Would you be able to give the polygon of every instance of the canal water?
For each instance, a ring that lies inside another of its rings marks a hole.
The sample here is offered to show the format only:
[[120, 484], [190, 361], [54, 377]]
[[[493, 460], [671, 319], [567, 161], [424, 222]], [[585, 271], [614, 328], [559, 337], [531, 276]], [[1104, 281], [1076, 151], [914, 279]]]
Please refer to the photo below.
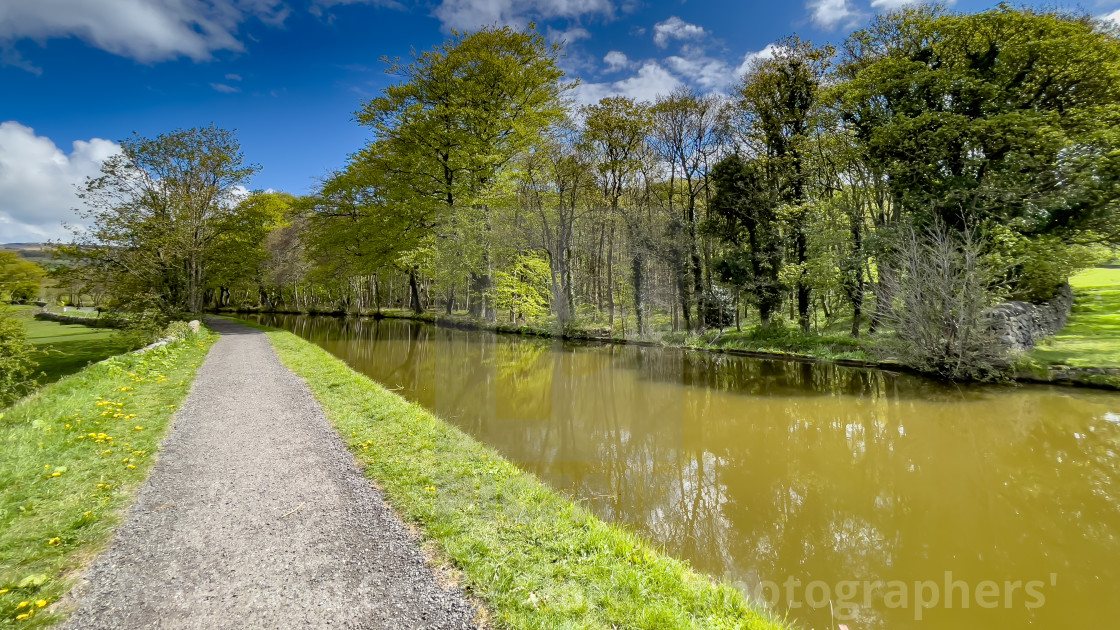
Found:
[[407, 321], [263, 315], [260, 323], [286, 328], [346, 361], [350, 366], [430, 409], [608, 520], [636, 530], [667, 553], [687, 560], [696, 569], [728, 581], [803, 628], [980, 630], [1120, 627], [1120, 393], [1048, 387], [952, 387], [914, 376], [817, 364], [761, 360], [676, 349], [574, 343], [447, 329]]

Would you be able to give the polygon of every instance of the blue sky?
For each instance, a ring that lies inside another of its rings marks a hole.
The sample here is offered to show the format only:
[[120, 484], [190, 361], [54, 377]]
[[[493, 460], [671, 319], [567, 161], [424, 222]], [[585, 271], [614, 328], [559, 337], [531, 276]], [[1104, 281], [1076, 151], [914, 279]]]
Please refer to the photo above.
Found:
[[[567, 42], [563, 69], [582, 82], [575, 97], [588, 102], [615, 93], [648, 100], [679, 85], [691, 85], [705, 92], [726, 91], [744, 62], [783, 36], [795, 33], [812, 41], [838, 43], [877, 13], [904, 5], [906, 0], [797, 0], [786, 2], [721, 2], [690, 0], [99, 0], [0, 0], [0, 243], [64, 237], [59, 221], [73, 219], [74, 188], [115, 150], [115, 142], [135, 132], [145, 136], [210, 123], [237, 130], [247, 161], [262, 166], [251, 187], [306, 193], [369, 139], [368, 131], [352, 122], [352, 113], [388, 83], [381, 57], [399, 56], [440, 43], [452, 29], [468, 30], [495, 23], [522, 25], [533, 20], [544, 34]], [[1118, 9], [1120, 0], [1104, 0], [1095, 5], [1062, 5], [1105, 17]], [[960, 0], [952, 8], [963, 11], [987, 10], [996, 3]]]

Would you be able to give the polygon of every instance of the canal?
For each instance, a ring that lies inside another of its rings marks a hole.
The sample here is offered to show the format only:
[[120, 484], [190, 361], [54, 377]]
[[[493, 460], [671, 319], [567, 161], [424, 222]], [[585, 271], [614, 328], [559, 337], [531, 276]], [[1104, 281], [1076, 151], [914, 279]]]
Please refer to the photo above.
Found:
[[446, 329], [409, 321], [262, 315], [258, 321], [290, 330], [346, 361], [350, 366], [433, 411], [606, 519], [637, 531], [667, 553], [687, 560], [694, 568], [730, 582], [804, 628], [896, 629], [983, 630], [1117, 626], [1120, 606], [1120, 393], [1048, 387], [953, 387], [913, 376], [829, 365], [763, 360], [675, 349], [576, 343]]

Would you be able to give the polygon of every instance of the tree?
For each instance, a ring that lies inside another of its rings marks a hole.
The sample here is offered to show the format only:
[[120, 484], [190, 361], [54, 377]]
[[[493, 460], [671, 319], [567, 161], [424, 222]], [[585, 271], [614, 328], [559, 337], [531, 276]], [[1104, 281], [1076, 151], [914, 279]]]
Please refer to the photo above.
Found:
[[[846, 46], [841, 103], [844, 122], [863, 146], [867, 160], [888, 177], [893, 199], [919, 228], [937, 221], [959, 230], [968, 225], [1003, 225], [1030, 240], [1051, 233], [1070, 243], [1098, 240], [1115, 242], [1116, 202], [1120, 188], [1120, 135], [1113, 131], [1120, 120], [1120, 41], [1088, 17], [1003, 6], [975, 15], [953, 14], [937, 9], [911, 9], [878, 18], [868, 28], [852, 34]], [[1050, 279], [1051, 293], [1065, 278]]]
[[238, 195], [258, 167], [245, 165], [234, 132], [210, 126], [176, 131], [150, 139], [137, 136], [121, 142], [121, 152], [102, 163], [101, 176], [88, 180], [84, 192], [79, 195], [88, 207], [78, 213], [92, 224], [87, 229], [75, 228], [75, 242], [61, 248], [62, 253], [96, 269], [113, 282], [115, 295], [124, 299], [145, 294], [154, 296], [165, 310], [200, 311], [203, 305], [203, 292], [217, 267], [237, 261], [239, 253], [224, 246], [225, 241], [240, 230], [259, 228], [245, 214], [246, 207], [239, 203]]
[[[720, 134], [722, 108], [719, 98], [712, 96], [701, 96], [690, 89], [681, 88], [658, 100], [652, 108], [654, 129], [653, 138], [658, 152], [669, 165], [668, 203], [672, 229], [683, 233], [687, 238], [688, 264], [674, 242], [670, 254], [675, 271], [677, 286], [686, 328], [691, 328], [689, 286], [687, 279], [689, 267], [692, 275], [692, 289], [698, 298], [703, 292], [703, 283], [699, 241], [697, 237], [699, 221], [697, 207], [702, 196], [707, 195], [709, 182], [708, 171], [722, 146]], [[681, 222], [677, 222], [674, 207], [678, 178], [682, 185], [683, 201]], [[698, 319], [703, 327], [703, 308], [698, 310]], [[669, 236], [672, 241], [680, 240]]]
[[767, 176], [772, 179], [780, 200], [786, 205], [792, 264], [797, 266], [795, 289], [799, 322], [803, 332], [810, 332], [810, 286], [803, 274], [808, 256], [807, 218], [803, 213], [808, 206], [807, 172], [808, 144], [812, 139], [822, 113], [821, 95], [834, 51], [831, 46], [817, 47], [794, 36], [781, 41], [772, 57], [756, 59], [748, 70], [737, 90], [736, 106], [739, 118], [739, 135], [749, 154], [763, 158]]
[[[607, 262], [607, 293], [610, 325], [613, 329], [615, 309], [613, 278], [614, 238], [615, 220], [620, 214], [620, 201], [631, 179], [642, 167], [642, 153], [651, 124], [649, 108], [626, 97], [608, 97], [595, 104], [583, 107], [584, 126], [583, 141], [587, 150], [592, 153], [598, 176], [599, 193], [607, 205], [606, 224], [609, 228]], [[642, 333], [642, 268], [644, 248], [638, 237], [636, 220], [628, 220], [631, 249], [631, 270], [639, 332]]]
[[38, 294], [42, 280], [47, 273], [39, 264], [25, 260], [14, 252], [6, 251], [0, 251], [0, 299], [7, 299], [13, 302], [25, 302], [35, 298]]
[[711, 204], [712, 218], [707, 228], [731, 246], [731, 250], [715, 264], [716, 270], [723, 281], [748, 291], [758, 308], [762, 326], [769, 326], [773, 316], [780, 307], [784, 286], [779, 276], [782, 266], [782, 241], [778, 216], [777, 194], [759, 159], [747, 160], [736, 154], [722, 160], [714, 167], [712, 176], [715, 192]]
[[[383, 95], [364, 104], [356, 119], [376, 132], [376, 142], [383, 145], [384, 170], [393, 176], [382, 193], [407, 205], [430, 207], [436, 232], [440, 221], [459, 208], [482, 208], [480, 232], [485, 236], [490, 232], [489, 197], [500, 186], [503, 170], [514, 157], [536, 143], [550, 126], [564, 117], [561, 95], [572, 86], [561, 83], [563, 72], [557, 67], [559, 45], [549, 45], [532, 25], [525, 33], [506, 27], [489, 27], [470, 34], [456, 33], [440, 47], [415, 55], [409, 64], [392, 59], [388, 72], [401, 78], [401, 82], [385, 89]], [[482, 308], [490, 285], [490, 250], [488, 241], [471, 273], [476, 298], [472, 305]], [[493, 308], [485, 308], [487, 318], [493, 318]]]

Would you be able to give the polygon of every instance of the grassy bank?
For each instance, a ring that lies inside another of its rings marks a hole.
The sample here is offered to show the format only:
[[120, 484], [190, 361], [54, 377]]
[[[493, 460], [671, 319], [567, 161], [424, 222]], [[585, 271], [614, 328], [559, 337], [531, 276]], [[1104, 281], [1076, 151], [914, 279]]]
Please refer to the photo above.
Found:
[[1071, 278], [1070, 284], [1074, 288], [1075, 300], [1073, 310], [1067, 326], [1052, 338], [1044, 341], [1032, 352], [1031, 358], [1044, 364], [1077, 367], [1120, 368], [1120, 268], [1097, 268], [1085, 271]]
[[786, 626], [749, 606], [744, 596], [734, 589], [691, 571], [684, 563], [661, 555], [638, 537], [603, 522], [452, 426], [354, 371], [328, 353], [290, 333], [269, 329], [268, 334], [282, 362], [307, 381], [333, 424], [396, 509], [417, 526], [442, 555], [461, 571], [463, 588], [486, 603], [492, 625], [503, 628], [640, 628], [644, 629], [699, 628], [779, 629]]
[[39, 378], [39, 384], [47, 384], [79, 371], [91, 363], [132, 350], [131, 344], [115, 331], [76, 324], [67, 324], [40, 320], [33, 317], [39, 309], [33, 306], [11, 306], [8, 311], [20, 321], [30, 342], [35, 346], [37, 351], [33, 358], [38, 363], [38, 369], [46, 375]]
[[29, 319], [24, 321], [27, 338], [38, 350], [34, 358], [38, 364], [38, 369], [46, 374], [39, 381], [44, 384], [53, 382], [64, 376], [76, 373], [90, 364], [128, 351], [133, 346], [116, 331], [77, 324], [63, 324], [55, 322]]
[[208, 333], [141, 354], [127, 354], [99, 363], [44, 388], [10, 408], [0, 411], [0, 566], [0, 625], [13, 623], [18, 627], [43, 627], [57, 620], [61, 612], [55, 602], [69, 590], [74, 574], [103, 548], [152, 464], [152, 459], [175, 411], [185, 397], [198, 367], [216, 336]]

